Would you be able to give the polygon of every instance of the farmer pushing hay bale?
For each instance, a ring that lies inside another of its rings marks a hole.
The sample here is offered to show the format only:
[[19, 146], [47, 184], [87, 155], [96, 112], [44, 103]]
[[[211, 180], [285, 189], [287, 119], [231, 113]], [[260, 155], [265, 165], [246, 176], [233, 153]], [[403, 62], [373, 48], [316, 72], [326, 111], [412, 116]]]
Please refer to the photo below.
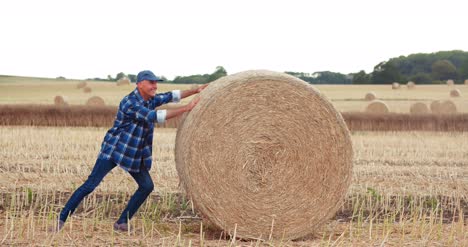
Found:
[[353, 151], [348, 129], [341, 115], [325, 97], [312, 86], [297, 78], [286, 74], [261, 70], [243, 72], [221, 78], [211, 83], [200, 95], [199, 105], [195, 107], [178, 129], [176, 140], [176, 165], [181, 182], [188, 196], [193, 202], [197, 210], [218, 227], [241, 238], [262, 238], [295, 239], [309, 234], [334, 215], [346, 193], [351, 181]]

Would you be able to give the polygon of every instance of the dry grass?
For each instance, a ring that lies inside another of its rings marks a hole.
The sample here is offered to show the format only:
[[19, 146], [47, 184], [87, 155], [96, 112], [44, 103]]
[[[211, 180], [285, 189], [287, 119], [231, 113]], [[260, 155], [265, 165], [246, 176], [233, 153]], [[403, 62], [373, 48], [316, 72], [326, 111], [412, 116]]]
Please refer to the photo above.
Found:
[[167, 246], [190, 245], [254, 245], [259, 244], [300, 246], [320, 245], [391, 245], [462, 246], [468, 244], [467, 220], [468, 212], [468, 157], [465, 152], [468, 141], [468, 132], [354, 132], [352, 137], [355, 154], [352, 186], [343, 207], [336, 216], [314, 234], [298, 241], [264, 240], [242, 241], [228, 238], [224, 232], [214, 229], [208, 221], [200, 221], [192, 210], [190, 202], [179, 195], [178, 180], [174, 159], [175, 129], [158, 129], [155, 134], [153, 177], [156, 189], [151, 198], [144, 204], [131, 223], [135, 225], [135, 230], [124, 234], [113, 232], [110, 227], [137, 186], [130, 177], [118, 168], [114, 169], [92, 195], [85, 200], [60, 234], [52, 234], [47, 231], [58, 211], [73, 190], [83, 182], [90, 173], [106, 129], [102, 128], [12, 127], [0, 127], [0, 245], [160, 245]]

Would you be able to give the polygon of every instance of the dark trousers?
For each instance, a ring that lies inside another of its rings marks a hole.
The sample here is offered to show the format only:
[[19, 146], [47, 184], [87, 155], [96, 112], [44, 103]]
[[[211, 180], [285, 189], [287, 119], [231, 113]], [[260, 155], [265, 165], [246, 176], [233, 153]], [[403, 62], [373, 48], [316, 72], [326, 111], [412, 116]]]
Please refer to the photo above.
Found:
[[[102, 159], [98, 159], [91, 173], [88, 178], [72, 195], [60, 213], [60, 220], [65, 222], [69, 215], [73, 214], [73, 213], [84, 197], [91, 193], [100, 183], [103, 179], [116, 165], [114, 162]], [[143, 166], [139, 173], [129, 172], [129, 173], [137, 183], [139, 187], [133, 195], [128, 203], [127, 207], [125, 208], [117, 222], [118, 223], [126, 223], [131, 218], [153, 190], [154, 188], [154, 184], [148, 171]]]

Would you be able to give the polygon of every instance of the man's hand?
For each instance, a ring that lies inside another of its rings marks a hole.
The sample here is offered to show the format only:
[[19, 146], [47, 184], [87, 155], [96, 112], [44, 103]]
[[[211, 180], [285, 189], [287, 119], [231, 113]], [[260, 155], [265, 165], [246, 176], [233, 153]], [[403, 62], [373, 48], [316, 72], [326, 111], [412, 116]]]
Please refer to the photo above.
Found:
[[196, 97], [198, 98], [193, 99], [190, 103], [186, 105], [187, 108], [186, 109], [187, 111], [191, 111], [198, 103], [200, 101], [200, 97]]
[[207, 83], [208, 84], [204, 84], [200, 86], [196, 89], [196, 93], [199, 93], [205, 89], [209, 84]]

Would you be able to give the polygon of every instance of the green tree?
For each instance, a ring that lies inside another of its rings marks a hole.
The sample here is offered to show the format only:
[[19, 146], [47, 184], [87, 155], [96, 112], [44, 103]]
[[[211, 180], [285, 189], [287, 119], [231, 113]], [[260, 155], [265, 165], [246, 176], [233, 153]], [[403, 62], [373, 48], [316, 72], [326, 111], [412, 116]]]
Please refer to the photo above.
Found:
[[459, 69], [459, 73], [460, 79], [464, 81], [464, 80], [468, 79], [468, 57], [467, 59], [463, 61]]
[[371, 82], [371, 78], [370, 74], [365, 74], [367, 73], [363, 70], [362, 70], [357, 73], [353, 74], [352, 84], [369, 84]]
[[427, 73], [419, 73], [415, 75], [410, 77], [410, 80], [418, 84], [428, 83], [432, 83], [432, 77]]
[[133, 74], [128, 74], [127, 76], [130, 81], [132, 82], [136, 82], [137, 78], [137, 76]]
[[382, 62], [377, 65], [374, 67], [374, 71], [372, 73], [372, 82], [378, 84], [385, 84], [395, 82], [402, 82], [405, 80], [404, 79], [400, 73], [394, 61], [390, 60], [387, 62]]
[[117, 74], [115, 80], [116, 81], [117, 81], [127, 76], [122, 72], [121, 72]]
[[221, 66], [217, 66], [215, 72], [210, 75], [207, 82], [211, 82], [216, 80], [227, 75], [227, 71]]
[[438, 60], [432, 64], [432, 75], [433, 79], [440, 80], [454, 79], [457, 78], [457, 71], [455, 66], [448, 60]]

